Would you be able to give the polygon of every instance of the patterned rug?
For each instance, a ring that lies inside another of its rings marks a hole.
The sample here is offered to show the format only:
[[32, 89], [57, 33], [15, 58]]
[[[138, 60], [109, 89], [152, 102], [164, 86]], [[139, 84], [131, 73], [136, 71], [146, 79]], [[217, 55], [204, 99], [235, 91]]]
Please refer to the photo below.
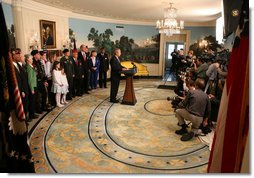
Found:
[[[142, 173], [205, 173], [207, 168], [207, 164], [210, 153], [208, 147], [195, 137], [191, 141], [185, 142], [180, 141], [180, 137], [174, 133], [179, 127], [172, 108], [166, 97], [175, 95], [172, 90], [167, 90], [157, 89], [158, 81], [148, 80], [135, 80], [134, 86], [137, 102], [135, 106], [109, 103], [109, 88], [105, 89], [98, 89], [85, 96], [77, 98], [63, 108], [56, 108], [50, 113], [38, 124], [33, 133], [30, 140], [31, 148], [35, 161], [36, 173]], [[124, 80], [121, 84], [118, 96], [121, 99], [125, 85]]]

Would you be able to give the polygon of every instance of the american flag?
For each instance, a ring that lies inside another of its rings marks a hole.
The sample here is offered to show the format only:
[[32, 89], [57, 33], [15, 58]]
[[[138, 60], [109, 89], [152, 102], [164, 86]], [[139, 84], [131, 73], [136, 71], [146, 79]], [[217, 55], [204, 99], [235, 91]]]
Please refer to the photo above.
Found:
[[244, 0], [240, 15], [239, 24], [236, 31], [236, 35], [230, 59], [228, 74], [220, 104], [220, 108], [218, 116], [218, 120], [209, 161], [208, 170], [209, 173], [239, 173], [242, 169], [243, 159], [247, 145], [247, 141], [249, 132], [249, 4], [248, 0]]
[[[4, 95], [9, 97], [6, 97], [6, 103], [8, 103], [9, 109], [11, 112], [15, 112], [15, 115], [11, 114], [11, 118], [12, 124], [10, 124], [11, 130], [12, 130], [16, 133], [24, 133], [26, 130], [25, 119], [26, 119], [23, 106], [20, 92], [18, 86], [13, 63], [12, 54], [10, 53], [8, 37], [8, 33], [6, 27], [6, 25], [2, 8], [2, 3], [1, 6], [1, 11], [0, 15], [1, 15], [0, 21], [1, 25], [0, 32], [0, 37], [1, 41], [0, 48], [0, 59], [5, 69], [6, 80], [8, 84], [6, 87], [6, 90], [4, 90]], [[23, 123], [18, 124], [21, 126], [22, 124], [22, 127], [16, 127], [19, 129], [11, 128], [15, 125], [13, 123], [18, 121]]]

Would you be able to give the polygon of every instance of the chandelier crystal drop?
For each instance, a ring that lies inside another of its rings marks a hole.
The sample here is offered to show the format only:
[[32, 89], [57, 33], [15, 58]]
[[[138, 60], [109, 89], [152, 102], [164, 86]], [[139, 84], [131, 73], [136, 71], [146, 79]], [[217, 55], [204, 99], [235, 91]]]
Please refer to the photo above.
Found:
[[184, 28], [184, 21], [180, 21], [179, 26], [176, 19], [177, 15], [177, 9], [173, 7], [173, 3], [170, 3], [169, 7], [165, 8], [164, 9], [164, 20], [157, 20], [156, 25], [156, 27], [159, 31], [159, 33], [163, 33], [167, 35], [168, 36], [172, 36], [174, 34], [180, 34], [180, 30]]

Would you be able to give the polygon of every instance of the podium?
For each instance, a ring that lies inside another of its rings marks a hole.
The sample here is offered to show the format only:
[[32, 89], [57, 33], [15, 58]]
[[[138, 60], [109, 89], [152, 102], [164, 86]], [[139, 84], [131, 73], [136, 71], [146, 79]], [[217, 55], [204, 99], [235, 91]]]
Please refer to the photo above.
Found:
[[121, 104], [131, 105], [135, 105], [137, 101], [135, 95], [133, 84], [133, 77], [136, 72], [137, 74], [137, 68], [132, 68], [130, 69], [121, 71], [120, 73], [124, 74], [126, 77], [126, 83], [125, 90], [122, 102]]

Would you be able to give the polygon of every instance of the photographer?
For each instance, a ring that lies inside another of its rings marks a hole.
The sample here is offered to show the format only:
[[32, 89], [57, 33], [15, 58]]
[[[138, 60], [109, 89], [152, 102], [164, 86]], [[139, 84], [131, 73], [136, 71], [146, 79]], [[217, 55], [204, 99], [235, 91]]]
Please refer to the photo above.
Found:
[[188, 95], [188, 92], [192, 90], [195, 90], [195, 82], [193, 80], [189, 79], [189, 80], [184, 81], [183, 86], [184, 90], [184, 94], [183, 96], [179, 96], [178, 94], [178, 96], [170, 97], [167, 98], [168, 101], [171, 101], [172, 107], [176, 109], [182, 108], [183, 106], [181, 102], [184, 100], [186, 95]]
[[211, 104], [209, 99], [207, 95], [202, 91], [204, 89], [205, 85], [205, 81], [202, 79], [197, 79], [195, 82], [195, 90], [193, 90], [189, 91], [186, 97], [183, 102], [184, 109], [177, 109], [176, 112], [176, 116], [178, 120], [179, 124], [182, 128], [180, 130], [176, 130], [175, 133], [179, 135], [182, 135], [181, 140], [183, 141], [187, 141], [191, 139], [194, 135], [194, 132], [192, 132], [188, 133], [187, 128], [187, 126], [184, 120], [191, 121], [192, 125], [192, 128], [198, 129], [201, 123], [206, 122], [207, 122], [209, 117], [210, 117], [211, 108]]
[[187, 65], [186, 63], [187, 68], [188, 68], [192, 67], [193, 61], [194, 61], [196, 57], [193, 55], [193, 51], [191, 50], [189, 50], [187, 56], [186, 57]]
[[199, 56], [194, 64], [194, 70], [196, 74], [197, 78], [198, 78], [202, 79], [206, 81], [207, 80], [206, 71], [208, 70], [208, 66], [206, 62], [205, 63], [204, 58], [200, 57]]
[[185, 50], [181, 49], [180, 48], [178, 56], [176, 57], [178, 57], [179, 65], [179, 71], [184, 72], [186, 71], [187, 65], [187, 61], [184, 55], [184, 51]]
[[217, 120], [220, 104], [222, 94], [224, 85], [224, 82], [220, 80], [216, 83], [215, 90], [214, 94], [209, 94], [208, 96], [210, 100], [211, 104], [211, 114], [210, 121], [217, 122]]
[[207, 69], [206, 74], [209, 79], [208, 83], [209, 87], [205, 89], [208, 90], [205, 92], [210, 93], [214, 93], [214, 87], [218, 81], [219, 79], [223, 81], [224, 81], [226, 76], [227, 76], [227, 64], [226, 66], [225, 61], [219, 60], [209, 66], [208, 71]]
[[178, 67], [178, 63], [177, 59], [178, 53], [176, 49], [173, 49], [175, 50], [171, 53], [172, 59], [171, 73], [172, 72], [176, 72], [178, 70], [177, 65]]

